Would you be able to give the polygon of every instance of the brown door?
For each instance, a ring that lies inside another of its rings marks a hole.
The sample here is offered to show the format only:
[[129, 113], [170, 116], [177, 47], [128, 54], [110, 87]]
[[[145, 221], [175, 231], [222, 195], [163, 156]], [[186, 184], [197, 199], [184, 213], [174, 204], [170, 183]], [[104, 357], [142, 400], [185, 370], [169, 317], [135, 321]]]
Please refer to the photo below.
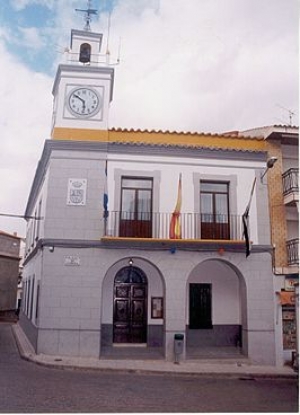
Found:
[[189, 289], [190, 300], [189, 301], [189, 325], [190, 329], [212, 329], [212, 301], [211, 284], [207, 284], [191, 283]]
[[230, 239], [229, 205], [229, 184], [225, 182], [212, 182], [204, 181], [199, 185], [201, 186], [200, 197], [201, 221], [201, 239]]
[[147, 284], [129, 283], [115, 283], [114, 290], [114, 316], [113, 339], [114, 343], [145, 343], [147, 340], [147, 306], [146, 302], [147, 296]]

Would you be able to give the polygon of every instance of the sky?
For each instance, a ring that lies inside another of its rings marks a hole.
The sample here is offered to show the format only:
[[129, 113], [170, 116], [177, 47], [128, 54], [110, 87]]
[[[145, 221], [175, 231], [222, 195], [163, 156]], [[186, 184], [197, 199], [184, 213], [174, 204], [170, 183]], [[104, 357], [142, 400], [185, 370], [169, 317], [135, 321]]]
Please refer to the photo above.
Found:
[[[219, 133], [277, 124], [288, 124], [292, 113], [292, 124], [298, 125], [298, 13], [298, 0], [93, 0], [91, 6], [99, 11], [91, 23], [91, 30], [104, 35], [103, 52], [110, 51], [110, 64], [115, 66], [114, 98], [111, 105], [109, 127], [172, 131]], [[84, 14], [74, 10], [87, 8], [87, 0], [0, 0], [0, 127], [1, 131], [0, 144], [0, 214], [24, 215], [32, 182], [45, 140], [50, 138], [53, 100], [52, 88], [57, 66], [61, 62], [64, 49], [69, 46], [71, 29], [84, 29]], [[0, 230], [11, 233], [16, 232], [23, 238], [26, 234], [26, 220], [0, 216]]]

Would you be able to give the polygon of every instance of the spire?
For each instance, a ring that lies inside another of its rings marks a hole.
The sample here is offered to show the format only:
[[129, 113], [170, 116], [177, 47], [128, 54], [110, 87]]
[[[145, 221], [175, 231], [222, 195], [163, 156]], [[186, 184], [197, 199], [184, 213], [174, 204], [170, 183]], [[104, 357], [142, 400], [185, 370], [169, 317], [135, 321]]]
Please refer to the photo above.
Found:
[[86, 13], [84, 18], [85, 22], [84, 30], [87, 31], [91, 31], [90, 24], [92, 15], [97, 15], [97, 9], [93, 9], [91, 8], [91, 4], [92, 0], [88, 0], [87, 3], [87, 9], [74, 9], [77, 11]]

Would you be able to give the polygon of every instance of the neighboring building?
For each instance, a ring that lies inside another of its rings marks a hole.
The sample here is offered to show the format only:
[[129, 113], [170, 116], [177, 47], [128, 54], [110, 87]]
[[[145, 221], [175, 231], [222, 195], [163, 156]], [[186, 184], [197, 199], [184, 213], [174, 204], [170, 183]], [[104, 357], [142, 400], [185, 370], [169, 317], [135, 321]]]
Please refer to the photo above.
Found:
[[292, 352], [296, 352], [297, 344], [296, 340], [297, 332], [295, 301], [295, 283], [299, 283], [299, 185], [298, 181], [299, 175], [299, 127], [276, 125], [245, 131], [240, 134], [252, 136], [261, 136], [266, 140], [268, 151], [268, 156], [277, 158], [276, 163], [264, 179], [264, 183], [268, 184], [269, 196], [269, 204], [271, 223], [271, 240], [274, 248], [273, 255], [273, 270], [275, 278], [274, 285], [277, 296], [276, 302], [275, 317], [277, 337], [278, 357], [281, 361], [290, 361]]
[[12, 235], [2, 231], [0, 231], [0, 318], [5, 319], [15, 318], [17, 298], [17, 289], [19, 274], [19, 262], [20, 258], [19, 254], [20, 248], [20, 239], [16, 234]]
[[[114, 71], [112, 67], [99, 63], [97, 58], [103, 35], [85, 31], [72, 30], [70, 51], [65, 64], [59, 66], [53, 88], [54, 104], [52, 139], [46, 141], [29, 197], [25, 215], [29, 221], [23, 274], [24, 296], [19, 322], [38, 353], [61, 355], [101, 357], [113, 350], [117, 353], [125, 347], [135, 355], [142, 344], [144, 352], [157, 350], [168, 360], [174, 359], [174, 338], [176, 334], [184, 335], [184, 349], [181, 358], [188, 358], [208, 347], [221, 350], [227, 346], [241, 348], [242, 353], [256, 363], [273, 365], [276, 361], [274, 312], [275, 300], [273, 281], [267, 187], [259, 181], [265, 168], [268, 154], [264, 138], [228, 135], [160, 132], [108, 129], [108, 108], [113, 96]], [[252, 190], [253, 194], [250, 216], [251, 255], [246, 258], [242, 219]]]

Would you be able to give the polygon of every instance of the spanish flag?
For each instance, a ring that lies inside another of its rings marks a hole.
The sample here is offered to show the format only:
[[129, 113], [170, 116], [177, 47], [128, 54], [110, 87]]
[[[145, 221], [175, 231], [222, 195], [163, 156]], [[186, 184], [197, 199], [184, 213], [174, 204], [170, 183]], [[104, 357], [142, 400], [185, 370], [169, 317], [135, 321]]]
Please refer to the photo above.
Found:
[[171, 218], [169, 232], [169, 238], [172, 239], [181, 239], [181, 230], [180, 219], [180, 215], [182, 200], [182, 175], [181, 172], [179, 176], [178, 189], [177, 202], [173, 213]]

